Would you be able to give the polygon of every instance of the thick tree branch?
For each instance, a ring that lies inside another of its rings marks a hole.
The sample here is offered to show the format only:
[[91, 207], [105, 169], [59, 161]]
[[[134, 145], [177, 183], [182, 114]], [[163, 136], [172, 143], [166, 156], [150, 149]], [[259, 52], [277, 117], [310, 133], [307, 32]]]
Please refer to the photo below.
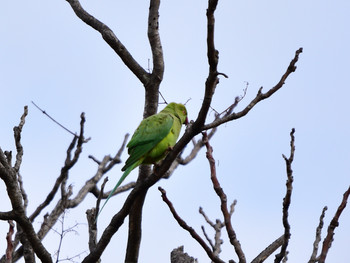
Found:
[[149, 82], [149, 73], [140, 66], [137, 62], [132, 56], [126, 48], [120, 41], [109, 27], [85, 11], [78, 0], [66, 0], [71, 6], [76, 15], [84, 22], [99, 32], [100, 32], [103, 38], [108, 44], [118, 55], [122, 60], [126, 66], [130, 69], [139, 80], [145, 85]]
[[[151, 48], [153, 60], [153, 69], [150, 80], [145, 86], [145, 104], [143, 117], [145, 118], [156, 113], [157, 112], [159, 97], [159, 92], [160, 84], [163, 78], [164, 70], [164, 65], [163, 52], [160, 39], [159, 30], [159, 14], [160, 0], [150, 0], [149, 14], [148, 19], [148, 37]], [[138, 261], [142, 232], [142, 212], [144, 203], [148, 188], [143, 189], [135, 199], [135, 201], [129, 215], [129, 227], [127, 248], [125, 258], [125, 262], [136, 262]], [[139, 170], [138, 182], [143, 182], [151, 173], [150, 167], [145, 166], [141, 166]]]

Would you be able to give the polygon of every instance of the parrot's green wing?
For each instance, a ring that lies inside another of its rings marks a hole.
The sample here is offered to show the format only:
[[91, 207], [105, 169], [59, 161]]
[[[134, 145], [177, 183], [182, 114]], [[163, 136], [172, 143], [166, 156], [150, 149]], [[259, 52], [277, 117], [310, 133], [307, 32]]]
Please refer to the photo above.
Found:
[[170, 131], [174, 121], [173, 117], [169, 114], [157, 114], [149, 117], [142, 121], [127, 146], [128, 148], [129, 157], [126, 161], [125, 165], [122, 169], [123, 172], [130, 166], [142, 158], [158, 144], [162, 140], [167, 136]]
[[142, 121], [127, 146], [129, 148], [128, 152], [130, 155], [126, 161], [125, 165], [122, 169], [124, 173], [110, 193], [97, 215], [96, 220], [103, 209], [116, 190], [132, 170], [141, 164], [146, 154], [150, 151], [163, 139], [168, 135], [171, 129], [174, 122], [173, 117], [169, 114], [164, 114], [160, 113], [160, 114], [150, 116]]

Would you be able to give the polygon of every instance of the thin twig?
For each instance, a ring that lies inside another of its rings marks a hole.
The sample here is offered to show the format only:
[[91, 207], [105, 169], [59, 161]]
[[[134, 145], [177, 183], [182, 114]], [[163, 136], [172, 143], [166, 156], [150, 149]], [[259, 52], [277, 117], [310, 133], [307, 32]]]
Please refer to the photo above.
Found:
[[209, 238], [205, 232], [204, 227], [203, 225], [202, 228], [202, 229], [205, 236], [208, 241], [212, 247], [212, 249], [214, 253], [214, 255], [218, 256], [221, 252], [221, 245], [223, 244], [223, 240], [221, 238], [221, 229], [226, 226], [220, 221], [222, 220], [216, 219], [215, 225], [212, 221], [211, 221], [205, 213], [201, 206], [199, 209], [199, 213], [202, 214], [207, 223], [213, 228], [215, 232], [214, 239], [215, 241], [213, 245], [212, 241]]
[[43, 110], [35, 103], [33, 102], [35, 101], [31, 101], [31, 103], [45, 115], [55, 123], [68, 132], [74, 136], [76, 136], [76, 133], [74, 133], [70, 130], [57, 121], [52, 117], [44, 110]]
[[103, 182], [101, 186], [101, 188], [100, 192], [96, 201], [96, 207], [95, 207], [97, 212], [95, 216], [95, 222], [97, 219], [98, 213], [100, 210], [100, 203], [104, 193], [104, 188], [106, 184], [108, 181], [108, 177], [106, 177]]
[[159, 89], [159, 93], [165, 104], [169, 104], [168, 103], [164, 97], [160, 90]]
[[205, 230], [205, 228], [202, 224], [201, 228], [203, 233], [205, 237], [212, 249], [213, 252], [215, 248], [215, 247], [212, 241], [207, 234]]

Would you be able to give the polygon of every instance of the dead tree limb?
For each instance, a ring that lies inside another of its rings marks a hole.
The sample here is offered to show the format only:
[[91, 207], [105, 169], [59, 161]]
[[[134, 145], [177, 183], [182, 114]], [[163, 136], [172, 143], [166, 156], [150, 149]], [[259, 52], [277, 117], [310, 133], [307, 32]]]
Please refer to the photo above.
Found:
[[236, 234], [233, 228], [231, 221], [231, 214], [228, 209], [227, 201], [227, 197], [222, 188], [217, 178], [216, 174], [216, 170], [215, 161], [212, 154], [213, 150], [208, 140], [206, 132], [203, 132], [203, 142], [205, 143], [207, 150], [206, 156], [209, 162], [210, 168], [211, 178], [213, 185], [214, 189], [216, 193], [220, 199], [221, 205], [221, 211], [223, 215], [226, 229], [230, 242], [233, 246], [238, 257], [240, 263], [245, 263], [246, 259], [240, 243], [237, 238]]
[[328, 209], [327, 206], [325, 206], [322, 211], [319, 221], [319, 224], [316, 229], [316, 235], [315, 240], [313, 244], [313, 250], [312, 254], [308, 263], [313, 263], [317, 262], [317, 257], [318, 249], [321, 239], [321, 234], [324, 223], [324, 219], [326, 210]]
[[282, 236], [278, 238], [273, 242], [266, 248], [255, 258], [253, 259], [251, 263], [261, 263], [263, 262], [271, 255], [280, 247], [281, 247], [284, 242], [284, 235], [282, 235]]
[[328, 253], [329, 249], [330, 248], [333, 241], [333, 239], [335, 228], [339, 226], [339, 218], [341, 215], [346, 206], [348, 198], [350, 194], [350, 186], [343, 195], [343, 199], [336, 212], [328, 227], [327, 231], [327, 235], [324, 240], [323, 243], [321, 253], [318, 262], [320, 263], [324, 263]]
[[30, 242], [31, 247], [42, 262], [52, 263], [51, 254], [46, 250], [38, 236], [35, 232], [33, 225], [31, 223], [30, 219], [26, 216], [26, 212], [24, 204], [23, 197], [18, 179], [18, 175], [22, 161], [23, 153], [23, 148], [21, 144], [21, 133], [25, 122], [25, 118], [28, 113], [28, 108], [29, 107], [25, 106], [23, 115], [21, 117], [20, 122], [18, 126], [14, 127], [14, 135], [17, 153], [15, 163], [13, 167], [11, 165], [11, 159], [8, 154], [6, 156], [3, 152], [0, 147], [0, 177], [4, 182], [6, 186], [8, 195], [11, 202], [12, 208], [12, 213], [8, 213], [4, 215], [10, 215], [12, 220], [16, 221], [21, 230], [25, 236], [23, 238]]
[[143, 69], [132, 56], [127, 49], [117, 37], [111, 29], [106, 25], [91, 15], [86, 11], [83, 8], [78, 0], [66, 0], [71, 6], [76, 15], [84, 22], [99, 32], [107, 43], [118, 55], [122, 60], [126, 66], [130, 69], [141, 82], [145, 85], [149, 82], [149, 75], [146, 70]]
[[284, 233], [284, 238], [280, 253], [278, 253], [275, 257], [275, 261], [273, 262], [277, 263], [281, 262], [283, 258], [287, 255], [287, 248], [291, 234], [290, 231], [290, 226], [288, 220], [288, 211], [291, 201], [291, 200], [293, 177], [292, 163], [294, 159], [295, 146], [294, 141], [295, 143], [295, 136], [294, 138], [295, 129], [293, 128], [290, 134], [291, 138], [290, 145], [290, 155], [288, 159], [284, 154], [283, 157], [284, 158], [286, 165], [287, 178], [286, 187], [286, 194], [283, 200], [283, 225], [285, 230]]
[[230, 114], [221, 118], [219, 118], [215, 120], [211, 123], [206, 125], [204, 125], [203, 130], [207, 130], [212, 128], [217, 127], [222, 124], [233, 120], [238, 119], [244, 116], [254, 107], [261, 101], [270, 97], [271, 96], [281, 88], [282, 88], [285, 83], [285, 82], [291, 73], [295, 72], [296, 68], [296, 64], [299, 59], [299, 55], [302, 53], [303, 49], [299, 48], [295, 53], [294, 57], [287, 68], [286, 72], [283, 75], [277, 84], [265, 93], [262, 92], [262, 86], [258, 91], [258, 92], [256, 96], [242, 111], [235, 113]]
[[208, 256], [213, 262], [218, 263], [224, 263], [224, 261], [223, 261], [215, 255], [214, 254], [211, 249], [205, 242], [197, 233], [194, 229], [187, 224], [177, 213], [173, 205], [169, 199], [167, 197], [166, 192], [163, 188], [159, 187], [158, 186], [158, 190], [161, 192], [163, 201], [167, 204], [173, 216], [180, 226], [184, 229], [189, 232], [189, 233], [202, 247], [206, 252]]

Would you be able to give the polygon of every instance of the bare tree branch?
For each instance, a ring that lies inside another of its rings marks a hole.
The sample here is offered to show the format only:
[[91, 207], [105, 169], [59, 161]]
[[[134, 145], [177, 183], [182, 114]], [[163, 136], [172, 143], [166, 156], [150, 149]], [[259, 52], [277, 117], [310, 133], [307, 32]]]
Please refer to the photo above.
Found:
[[223, 240], [221, 238], [221, 229], [226, 226], [218, 219], [217, 218], [215, 223], [214, 223], [209, 219], [203, 210], [201, 206], [199, 209], [199, 213], [202, 214], [207, 223], [213, 228], [215, 232], [214, 239], [214, 244], [208, 236], [205, 231], [204, 226], [202, 226], [202, 230], [207, 240], [211, 246], [212, 248], [212, 250], [215, 256], [219, 256], [219, 255], [221, 252], [221, 245], [223, 244]]
[[[24, 243], [27, 239], [29, 241], [32, 248], [41, 261], [51, 263], [52, 261], [51, 256], [45, 248], [36, 234], [30, 220], [26, 215], [26, 213], [23, 201], [23, 197], [18, 180], [18, 174], [22, 160], [23, 154], [23, 149], [21, 143], [21, 134], [23, 126], [25, 122], [25, 118], [28, 113], [28, 108], [29, 107], [25, 106], [23, 115], [18, 126], [14, 127], [14, 134], [17, 152], [15, 165], [12, 168], [11, 166], [2, 150], [0, 148], [0, 161], [1, 165], [0, 170], [0, 177], [5, 183], [7, 190], [8, 195], [10, 199], [14, 215], [11, 219], [15, 220], [24, 234], [22, 240]], [[10, 215], [8, 214], [2, 214], [5, 215]]]
[[238, 240], [235, 232], [232, 226], [231, 219], [231, 215], [228, 210], [227, 203], [227, 197], [220, 185], [220, 184], [217, 178], [216, 173], [215, 161], [212, 154], [213, 150], [208, 140], [206, 132], [203, 132], [203, 141], [206, 145], [207, 151], [206, 155], [209, 162], [211, 175], [211, 179], [213, 184], [214, 189], [216, 193], [220, 199], [221, 203], [221, 209], [224, 219], [224, 221], [230, 242], [233, 246], [238, 257], [240, 263], [245, 263], [246, 259], [244, 253]]
[[[43, 209], [49, 205], [55, 196], [58, 190], [61, 185], [68, 177], [69, 171], [77, 162], [79, 158], [82, 151], [82, 145], [86, 142], [84, 139], [84, 132], [85, 116], [83, 112], [80, 117], [81, 117], [80, 128], [80, 132], [79, 137], [75, 135], [66, 153], [65, 165], [61, 168], [61, 172], [54, 185], [52, 189], [44, 201], [44, 202], [39, 205], [29, 218], [32, 222], [40, 214]], [[76, 148], [72, 159], [71, 155], [75, 146]]]
[[[143, 83], [145, 88], [145, 101], [143, 117], [145, 118], [156, 113], [158, 108], [160, 84], [163, 79], [164, 69], [164, 64], [163, 51], [160, 39], [159, 30], [159, 14], [160, 0], [150, 0], [148, 23], [148, 37], [151, 48], [153, 61], [153, 69], [148, 83]], [[133, 204], [129, 214], [129, 226], [127, 248], [125, 258], [125, 262], [137, 262], [138, 260], [141, 240], [142, 226], [141, 224], [142, 220], [142, 211], [148, 188], [143, 189], [145, 190], [140, 191]], [[139, 171], [138, 182], [143, 182], [151, 173], [150, 167], [140, 165]]]
[[196, 120], [193, 125], [193, 129], [199, 133], [200, 133], [205, 122], [206, 117], [211, 104], [212, 98], [217, 85], [219, 81], [217, 68], [219, 56], [219, 52], [215, 49], [214, 38], [215, 19], [214, 14], [219, 0], [209, 0], [208, 3], [207, 14], [206, 12], [207, 18], [207, 54], [209, 66], [209, 74], [206, 81], [205, 86], [205, 92], [201, 109]]
[[12, 237], [14, 233], [14, 229], [15, 225], [13, 221], [14, 220], [8, 220], [9, 226], [9, 230], [6, 236], [7, 243], [6, 254], [6, 263], [12, 263], [12, 256], [14, 248], [13, 244]]
[[283, 235], [277, 239], [273, 242], [266, 248], [255, 258], [253, 260], [251, 263], [261, 263], [263, 262], [273, 253], [280, 247], [281, 247], [284, 242], [284, 235]]
[[149, 82], [149, 75], [146, 70], [143, 69], [132, 56], [126, 48], [120, 41], [109, 27], [91, 15], [86, 11], [83, 8], [78, 0], [66, 0], [71, 6], [76, 15], [84, 22], [96, 30], [101, 34], [103, 38], [108, 44], [118, 55], [122, 60], [126, 66], [130, 69], [139, 80], [145, 85]]
[[67, 128], [59, 122], [57, 121], [52, 117], [44, 110], [43, 110], [33, 101], [31, 101], [33, 105], [45, 115], [51, 120], [59, 126], [69, 133], [74, 136], [76, 136], [76, 134]]
[[327, 235], [324, 240], [320, 256], [318, 262], [320, 263], [324, 263], [328, 253], [329, 249], [330, 248], [333, 241], [333, 239], [335, 228], [339, 226], [339, 218], [343, 211], [346, 206], [348, 198], [350, 194], [350, 186], [344, 194], [343, 193], [343, 198], [341, 203], [338, 208], [335, 215], [331, 221], [329, 227], [328, 225]]
[[319, 224], [317, 228], [316, 229], [316, 235], [315, 240], [313, 244], [313, 250], [312, 254], [308, 263], [316, 263], [317, 261], [317, 255], [319, 244], [321, 240], [321, 234], [324, 223], [324, 219], [326, 210], [327, 210], [327, 206], [325, 206], [322, 211], [319, 221]]
[[[129, 136], [129, 134], [125, 134], [123, 142], [122, 144], [116, 155], [112, 158], [108, 155], [107, 155], [103, 158], [102, 162], [97, 160], [96, 158], [89, 154], [89, 158], [93, 160], [98, 164], [98, 168], [97, 172], [94, 177], [87, 181], [84, 188], [89, 190], [94, 196], [100, 199], [104, 199], [108, 197], [110, 193], [110, 191], [106, 192], [98, 190], [96, 183], [101, 179], [103, 175], [113, 168], [115, 164], [120, 163], [121, 161], [120, 157], [125, 148], [126, 143]], [[135, 184], [135, 183], [122, 186], [115, 191], [115, 194], [117, 194], [128, 190], [132, 188]], [[77, 195], [79, 196], [84, 195], [82, 194], [86, 191], [82, 189], [80, 194]], [[106, 185], [106, 182], [102, 183]], [[99, 209], [96, 210], [99, 211]]]
[[22, 162], [23, 152], [23, 148], [21, 144], [21, 134], [25, 121], [25, 119], [28, 114], [28, 106], [25, 106], [23, 115], [21, 117], [19, 125], [14, 127], [13, 129], [14, 133], [16, 148], [17, 152], [16, 157], [16, 161], [14, 167], [13, 167], [16, 172], [17, 173], [18, 173]]
[[159, 32], [159, 14], [160, 0], [151, 0], [150, 3], [148, 21], [148, 37], [152, 52], [153, 63], [152, 78], [156, 78], [160, 82], [162, 81], [164, 72], [164, 63], [163, 52]]
[[292, 188], [293, 178], [293, 173], [292, 168], [291, 166], [294, 159], [295, 145], [294, 143], [295, 139], [294, 135], [295, 131], [294, 127], [290, 134], [291, 138], [290, 145], [291, 150], [290, 151], [290, 156], [288, 159], [287, 157], [283, 155], [286, 165], [287, 175], [286, 190], [286, 194], [283, 200], [283, 225], [285, 230], [284, 233], [284, 238], [283, 245], [282, 245], [280, 253], [276, 255], [274, 263], [282, 262], [281, 261], [287, 254], [287, 248], [291, 234], [290, 233], [290, 226], [288, 220], [288, 211], [291, 201]]
[[286, 80], [292, 72], [293, 73], [296, 69], [296, 64], [299, 58], [300, 53], [302, 53], [303, 49], [299, 48], [295, 53], [294, 57], [290, 63], [286, 71], [283, 75], [278, 83], [272, 88], [265, 93], [262, 93], [262, 86], [259, 90], [255, 98], [241, 111], [237, 113], [233, 113], [231, 114], [215, 120], [211, 123], [206, 125], [204, 125], [203, 130], [211, 129], [229, 121], [235, 120], [240, 118], [244, 116], [257, 104], [261, 101], [268, 98], [276, 92], [281, 88], [282, 88]]
[[28, 197], [25, 191], [23, 183], [22, 177], [18, 171], [17, 177], [18, 175], [18, 178], [17, 178], [20, 189], [22, 195], [23, 201], [24, 210], [26, 211], [27, 210], [28, 202]]
[[204, 249], [211, 260], [216, 263], [224, 263], [224, 261], [223, 261], [215, 255], [214, 254], [210, 248], [205, 242], [197, 233], [192, 227], [188, 226], [186, 222], [178, 215], [175, 209], [170, 200], [166, 197], [166, 192], [163, 188], [159, 187], [158, 186], [158, 190], [162, 193], [162, 197], [163, 201], [167, 204], [173, 216], [181, 227], [190, 233], [190, 234], [202, 247]]

